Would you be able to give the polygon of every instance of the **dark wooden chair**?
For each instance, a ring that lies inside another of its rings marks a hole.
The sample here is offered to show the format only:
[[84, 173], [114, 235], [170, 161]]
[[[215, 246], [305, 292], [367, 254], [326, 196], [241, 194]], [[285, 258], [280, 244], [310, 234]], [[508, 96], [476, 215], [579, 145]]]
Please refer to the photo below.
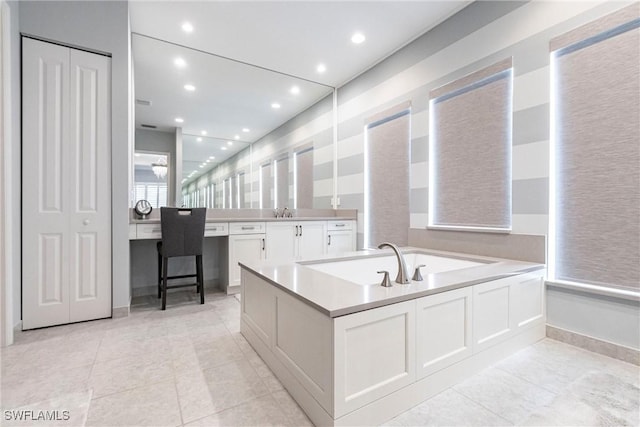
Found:
[[[200, 303], [204, 305], [204, 286], [202, 260], [205, 222], [206, 218], [206, 208], [175, 208], [161, 207], [161, 220], [162, 240], [157, 244], [158, 258], [158, 298], [162, 298], [162, 310], [166, 310], [167, 289], [196, 286], [200, 296]], [[194, 256], [196, 263], [196, 274], [168, 276], [168, 262], [170, 257]], [[196, 283], [172, 285], [168, 286], [168, 280], [175, 279], [189, 278], [196, 277]]]

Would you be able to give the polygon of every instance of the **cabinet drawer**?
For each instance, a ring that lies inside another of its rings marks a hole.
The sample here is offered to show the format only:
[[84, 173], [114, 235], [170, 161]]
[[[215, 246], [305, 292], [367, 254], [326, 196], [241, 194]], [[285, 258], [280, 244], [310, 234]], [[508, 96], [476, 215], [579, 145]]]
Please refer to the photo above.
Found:
[[265, 222], [246, 222], [242, 223], [229, 223], [229, 234], [254, 234], [265, 233]]
[[161, 223], [156, 223], [154, 224], [136, 224], [136, 239], [162, 239], [161, 228]]
[[130, 240], [134, 240], [137, 238], [136, 225], [137, 224], [129, 224], [129, 238]]
[[228, 223], [206, 223], [205, 226], [204, 237], [218, 236], [224, 236], [228, 235]]
[[331, 220], [333, 221], [328, 221], [328, 229], [329, 231], [340, 230], [352, 230], [354, 225], [354, 221], [347, 220], [339, 221], [335, 221]]

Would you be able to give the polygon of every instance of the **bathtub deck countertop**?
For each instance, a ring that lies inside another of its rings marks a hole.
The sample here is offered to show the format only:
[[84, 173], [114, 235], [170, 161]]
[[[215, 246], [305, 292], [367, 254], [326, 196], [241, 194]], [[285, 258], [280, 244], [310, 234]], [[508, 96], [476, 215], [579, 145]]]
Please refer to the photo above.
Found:
[[391, 304], [516, 275], [540, 270], [546, 268], [543, 264], [418, 248], [404, 247], [402, 253], [415, 253], [485, 262], [481, 265], [452, 271], [426, 274], [427, 269], [423, 270], [424, 281], [402, 285], [394, 282], [395, 272], [390, 273], [393, 287], [387, 288], [383, 287], [378, 283], [364, 286], [306, 267], [310, 264], [344, 261], [373, 256], [396, 256], [391, 250], [371, 250], [348, 253], [341, 257], [329, 256], [308, 261], [299, 261], [285, 264], [266, 261], [251, 263], [238, 263], [244, 268], [330, 317], [338, 317]]

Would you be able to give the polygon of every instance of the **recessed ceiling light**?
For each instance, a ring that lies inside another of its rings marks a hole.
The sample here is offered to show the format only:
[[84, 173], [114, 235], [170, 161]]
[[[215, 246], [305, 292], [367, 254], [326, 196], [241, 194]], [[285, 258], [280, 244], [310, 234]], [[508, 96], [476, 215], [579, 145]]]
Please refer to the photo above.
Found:
[[300, 88], [297, 86], [293, 86], [290, 90], [291, 93], [295, 95], [299, 94], [300, 92]]
[[183, 58], [179, 57], [178, 57], [174, 59], [174, 63], [177, 67], [182, 68], [186, 67], [186, 62]]
[[273, 103], [272, 102], [271, 107], [275, 109], [278, 109], [282, 106], [278, 103]]
[[228, 145], [230, 146], [234, 144], [233, 143], [232, 141], [228, 141], [227, 144]]
[[142, 155], [139, 153], [135, 153], [135, 157], [139, 157]]
[[194, 85], [190, 84], [186, 84], [185, 86], [184, 84], [184, 89], [188, 91], [195, 91], [195, 89], [196, 89]]
[[351, 36], [351, 41], [355, 44], [359, 44], [363, 43], [366, 39], [366, 37], [361, 33], [354, 33], [352, 37]]
[[317, 72], [320, 73], [324, 73], [326, 70], [326, 66], [322, 63], [317, 66]]
[[221, 150], [227, 150], [227, 147], [223, 147], [225, 146], [221, 147]]
[[175, 122], [179, 123], [183, 123], [184, 121], [185, 120], [179, 117], [177, 118], [175, 118]]
[[246, 128], [243, 128], [242, 131], [243, 132], [247, 133], [250, 132], [250, 129]]
[[211, 160], [215, 159], [215, 156], [210, 156], [209, 159], [213, 159]]
[[200, 137], [198, 137], [196, 138], [197, 142], [202, 142], [202, 138]]
[[207, 136], [207, 131], [206, 130], [202, 130], [201, 133], [201, 135], [205, 136], [206, 134]]
[[240, 138], [240, 136], [239, 135], [235, 135], [234, 138], [235, 140], [239, 140]]
[[181, 29], [187, 33], [189, 33], [193, 32], [194, 28], [192, 24], [188, 22], [184, 22], [182, 25]]
[[202, 168], [205, 166], [203, 165], [198, 166], [201, 168]]
[[212, 160], [208, 159], [207, 158], [206, 163], [210, 163], [210, 161]]

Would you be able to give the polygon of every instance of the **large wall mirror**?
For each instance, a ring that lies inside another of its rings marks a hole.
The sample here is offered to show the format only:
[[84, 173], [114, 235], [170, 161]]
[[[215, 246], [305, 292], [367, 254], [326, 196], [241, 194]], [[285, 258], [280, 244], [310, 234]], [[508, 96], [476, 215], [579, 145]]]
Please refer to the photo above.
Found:
[[[314, 188], [331, 187], [333, 157], [330, 153], [332, 142], [333, 104], [331, 87], [222, 57], [209, 53], [135, 33], [131, 36], [134, 62], [135, 118], [136, 125], [135, 152], [164, 152], [168, 154], [168, 205], [225, 209], [262, 208], [331, 208], [331, 195], [314, 192]], [[132, 206], [141, 194], [132, 190]], [[309, 117], [319, 124], [313, 129], [308, 126]]]

